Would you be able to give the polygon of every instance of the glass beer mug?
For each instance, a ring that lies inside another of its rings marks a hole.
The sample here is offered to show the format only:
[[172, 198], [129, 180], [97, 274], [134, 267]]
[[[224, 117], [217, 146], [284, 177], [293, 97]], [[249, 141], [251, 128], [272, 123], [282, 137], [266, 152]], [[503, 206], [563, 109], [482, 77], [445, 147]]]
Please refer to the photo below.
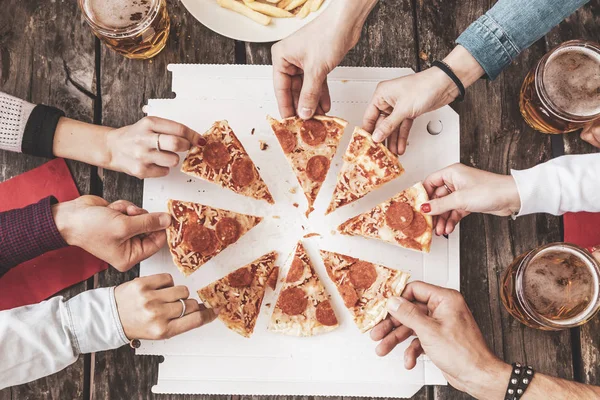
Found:
[[600, 45], [594, 42], [579, 40], [572, 40], [564, 43], [547, 53], [527, 75], [521, 88], [520, 95], [520, 112], [527, 123], [534, 129], [544, 133], [553, 134], [570, 132], [581, 128], [588, 123], [600, 117]]
[[87, 22], [96, 36], [112, 49], [128, 58], [135, 59], [149, 59], [158, 54], [165, 46], [169, 35], [170, 23], [165, 0], [77, 0]]
[[566, 243], [552, 243], [532, 250], [516, 258], [503, 274], [501, 281], [501, 299], [508, 312], [523, 324], [533, 328], [545, 330], [560, 330], [582, 325], [595, 316], [600, 309], [600, 255], [596, 255], [597, 259], [588, 251], [577, 246]]

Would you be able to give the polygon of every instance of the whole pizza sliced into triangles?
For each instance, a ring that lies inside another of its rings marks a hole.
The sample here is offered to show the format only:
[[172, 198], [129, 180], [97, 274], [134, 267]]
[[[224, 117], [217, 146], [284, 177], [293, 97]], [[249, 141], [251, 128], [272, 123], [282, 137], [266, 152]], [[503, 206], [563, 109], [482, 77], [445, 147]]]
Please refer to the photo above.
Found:
[[206, 306], [212, 308], [219, 308], [218, 318], [231, 330], [245, 337], [250, 337], [253, 332], [260, 310], [269, 276], [274, 266], [277, 256], [277, 252], [271, 252], [201, 289], [197, 291], [199, 297]]
[[303, 120], [298, 117], [292, 117], [279, 121], [267, 116], [268, 120], [281, 146], [283, 151], [294, 171], [308, 201], [308, 214], [312, 211], [314, 202], [330, 168], [331, 161], [334, 156], [348, 121], [336, 117], [316, 116], [309, 120]]
[[226, 121], [218, 121], [201, 137], [201, 143], [190, 150], [182, 165], [181, 171], [189, 175], [217, 184], [234, 192], [245, 196], [274, 203], [272, 196], [267, 186], [259, 174], [254, 163], [239, 140]]
[[282, 287], [272, 315], [269, 330], [287, 335], [298, 336], [310, 336], [331, 331], [339, 326], [338, 321], [330, 301], [330, 296], [317, 275], [307, 254], [301, 242], [299, 242], [296, 249], [295, 255]]
[[420, 206], [429, 200], [427, 193], [421, 183], [419, 182], [369, 211], [352, 218], [340, 225], [338, 229], [342, 234], [351, 235], [357, 235], [377, 239], [403, 247], [424, 252], [429, 252], [432, 238], [432, 216], [420, 213]]
[[196, 203], [174, 200], [168, 200], [168, 211], [172, 217], [172, 224], [166, 229], [168, 245], [175, 264], [184, 275], [188, 276], [227, 247], [235, 242], [256, 225], [261, 222], [262, 218], [216, 208]]
[[344, 206], [361, 198], [372, 191], [403, 174], [404, 170], [397, 157], [387, 149], [383, 143], [375, 143], [369, 133], [360, 128], [356, 127], [349, 145], [343, 158], [344, 163], [339, 173], [335, 190], [326, 215], [338, 208]]
[[362, 333], [366, 332], [387, 317], [386, 303], [388, 298], [401, 296], [410, 276], [407, 272], [400, 271], [341, 254], [321, 250], [322, 257], [329, 276], [335, 284], [346, 306], [350, 311], [356, 324]]

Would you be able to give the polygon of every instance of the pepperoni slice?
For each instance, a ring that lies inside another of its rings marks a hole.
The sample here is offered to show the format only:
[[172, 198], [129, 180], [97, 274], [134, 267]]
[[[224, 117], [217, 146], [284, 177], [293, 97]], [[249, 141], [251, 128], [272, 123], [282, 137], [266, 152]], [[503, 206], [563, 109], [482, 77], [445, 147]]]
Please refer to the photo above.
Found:
[[304, 264], [302, 260], [298, 257], [296, 256], [293, 261], [292, 263], [289, 271], [286, 278], [286, 282], [295, 282], [299, 280], [303, 275], [304, 271]]
[[267, 286], [271, 288], [274, 291], [276, 288], [277, 282], [279, 275], [279, 267], [275, 266], [277, 267], [274, 267], [269, 276], [267, 280]]
[[219, 220], [216, 225], [215, 228], [217, 239], [224, 245], [228, 245], [235, 242], [239, 238], [241, 229], [240, 225], [238, 221], [232, 218], [224, 217]]
[[347, 284], [343, 284], [339, 286], [339, 291], [347, 308], [351, 308], [355, 306], [359, 299], [359, 298], [355, 290], [351, 285]]
[[350, 267], [349, 272], [349, 277], [351, 282], [355, 288], [360, 289], [367, 289], [371, 287], [377, 278], [377, 273], [373, 264], [366, 262], [362, 261], [358, 261]]
[[396, 202], [391, 203], [387, 210], [385, 214], [385, 220], [387, 225], [393, 229], [401, 230], [407, 227], [412, 223], [414, 214], [413, 208], [407, 203], [403, 202]]
[[415, 240], [411, 238], [405, 238], [401, 239], [397, 239], [397, 242], [402, 246], [406, 248], [422, 251], [422, 245], [418, 242]]
[[204, 147], [203, 158], [212, 168], [217, 169], [221, 169], [227, 166], [227, 165], [230, 160], [230, 156], [226, 146], [221, 142], [211, 142]]
[[312, 181], [319, 182], [324, 182], [330, 163], [326, 157], [322, 155], [317, 155], [308, 160], [306, 171], [307, 175]]
[[185, 234], [187, 242], [193, 251], [200, 253], [201, 255], [208, 256], [213, 255], [217, 250], [218, 246], [218, 242], [215, 235], [214, 231], [205, 227], [206, 226], [199, 225], [190, 230]]
[[410, 238], [416, 238], [422, 235], [426, 230], [428, 226], [425, 218], [422, 214], [418, 213], [414, 213], [414, 217], [410, 225], [402, 230], [403, 233]]
[[285, 314], [290, 315], [297, 315], [302, 313], [306, 308], [308, 304], [308, 299], [304, 291], [297, 287], [288, 288], [281, 292], [278, 302], [278, 306]]
[[255, 181], [256, 177], [254, 166], [251, 160], [247, 158], [243, 158], [235, 161], [232, 166], [232, 179], [235, 184], [241, 187], [245, 187], [249, 185]]
[[246, 287], [250, 286], [253, 280], [253, 274], [248, 268], [244, 268], [235, 271], [229, 274], [228, 279], [230, 287], [239, 288]]
[[297, 139], [295, 134], [286, 129], [281, 128], [275, 130], [275, 134], [283, 150], [286, 154], [290, 153], [294, 151], [297, 145]]
[[301, 136], [303, 141], [307, 144], [311, 146], [316, 146], [324, 142], [327, 135], [327, 131], [324, 125], [321, 121], [311, 119], [309, 120], [303, 121], [300, 131]]
[[316, 317], [317, 321], [326, 326], [332, 326], [337, 325], [338, 321], [334, 312], [332, 308], [329, 299], [318, 304], [316, 308]]

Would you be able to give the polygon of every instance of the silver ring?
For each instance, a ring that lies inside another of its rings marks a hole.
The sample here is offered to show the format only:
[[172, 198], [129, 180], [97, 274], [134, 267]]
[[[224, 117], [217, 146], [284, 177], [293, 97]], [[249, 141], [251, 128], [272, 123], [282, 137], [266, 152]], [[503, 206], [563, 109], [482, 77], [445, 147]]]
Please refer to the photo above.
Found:
[[177, 318], [181, 318], [185, 315], [186, 309], [186, 305], [184, 300], [183, 299], [179, 299], [179, 300], [182, 304], [183, 308], [182, 307], [182, 311], [179, 317]]
[[443, 185], [448, 192], [448, 194], [452, 194], [454, 192], [447, 186], [448, 185], [444, 183], [444, 185]]
[[162, 152], [160, 145], [160, 138], [161, 134], [157, 134], [156, 145], [156, 150], [160, 152], [161, 150]]

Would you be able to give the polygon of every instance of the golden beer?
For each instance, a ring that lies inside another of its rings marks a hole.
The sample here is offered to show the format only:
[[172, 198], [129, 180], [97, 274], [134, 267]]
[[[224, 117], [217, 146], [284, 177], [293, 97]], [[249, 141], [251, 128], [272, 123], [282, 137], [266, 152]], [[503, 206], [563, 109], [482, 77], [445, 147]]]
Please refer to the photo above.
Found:
[[527, 75], [521, 88], [520, 95], [520, 111], [524, 119], [532, 128], [544, 133], [553, 134], [570, 132], [581, 128], [588, 123], [600, 117], [600, 45], [593, 42], [578, 40], [563, 43], [545, 55]]
[[169, 35], [170, 23], [165, 0], [79, 0], [79, 4], [85, 18], [95, 35], [112, 49], [128, 58], [135, 59], [149, 59], [158, 54], [165, 46]]
[[522, 323], [530, 327], [543, 330], [560, 330], [582, 325], [594, 317], [600, 308], [600, 264], [588, 251], [567, 243], [553, 243], [532, 250], [516, 258], [503, 274], [501, 281], [501, 299], [508, 312]]

